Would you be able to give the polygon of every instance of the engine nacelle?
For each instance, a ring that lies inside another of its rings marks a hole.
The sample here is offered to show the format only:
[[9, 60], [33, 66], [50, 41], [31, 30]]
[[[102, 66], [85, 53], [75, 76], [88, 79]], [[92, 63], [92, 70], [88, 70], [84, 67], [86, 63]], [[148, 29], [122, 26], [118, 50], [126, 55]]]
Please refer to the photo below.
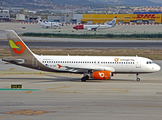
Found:
[[92, 31], [92, 28], [87, 28], [88, 31]]
[[98, 79], [105, 80], [111, 79], [111, 71], [95, 71], [91, 73], [90, 72], [90, 77], [94, 79]]

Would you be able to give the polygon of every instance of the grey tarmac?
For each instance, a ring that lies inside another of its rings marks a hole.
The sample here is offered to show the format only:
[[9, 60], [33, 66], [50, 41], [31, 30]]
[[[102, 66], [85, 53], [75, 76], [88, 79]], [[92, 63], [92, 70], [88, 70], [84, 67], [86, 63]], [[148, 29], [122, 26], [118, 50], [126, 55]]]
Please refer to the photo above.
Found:
[[[114, 76], [111, 80], [89, 80], [86, 82], [81, 82], [80, 79], [83, 75], [73, 74], [64, 74], [48, 73], [34, 70], [10, 64], [5, 64], [0, 59], [0, 120], [27, 120], [31, 119], [38, 120], [50, 120], [48, 119], [55, 120], [111, 120], [161, 120], [162, 116], [161, 112], [162, 110], [162, 70], [156, 73], [146, 74], [140, 75], [141, 81], [136, 83], [135, 79], [136, 79], [135, 75], [129, 74], [118, 74]], [[0, 23], [0, 39], [6, 39], [4, 31], [6, 29], [13, 29], [20, 33], [32, 31], [45, 32], [54, 31], [49, 29], [45, 30], [35, 25], [22, 25], [18, 23]], [[115, 31], [144, 31], [148, 30], [148, 32], [160, 32], [162, 29], [161, 25], [157, 26], [119, 26], [110, 30]], [[10, 89], [11, 84], [22, 84], [24, 88], [20, 89]], [[162, 67], [162, 60], [154, 61]], [[71, 31], [70, 26], [64, 29]], [[26, 26], [26, 29], [22, 29], [22, 26]], [[161, 42], [157, 41], [161, 44]]]
[[[133, 42], [128, 42], [130, 41], [124, 42], [117, 41], [109, 42], [110, 41], [104, 42], [82, 42], [84, 41], [80, 42], [79, 41], [75, 42], [61, 42], [45, 41], [25, 41], [26, 45], [32, 48], [95, 48], [99, 49], [112, 48], [116, 48], [120, 49], [118, 48], [131, 49], [162, 49], [162, 40], [161, 42], [157, 41], [159, 42], [154, 41], [150, 42], [145, 41], [143, 42], [139, 41]], [[1, 40], [0, 43], [0, 47], [6, 47], [8, 46], [8, 42], [6, 41]]]
[[[141, 81], [136, 83], [135, 79], [135, 75], [127, 74], [118, 74], [114, 76], [111, 80], [89, 80], [86, 82], [81, 82], [80, 79], [83, 76], [76, 74], [67, 74], [45, 73], [42, 72], [24, 68], [15, 65], [9, 64], [4, 64], [1, 60], [0, 65], [0, 119], [5, 120], [11, 119], [14, 120], [24, 120], [33, 119], [37, 120], [41, 119], [72, 120], [91, 120], [89, 119], [98, 120], [98, 119], [107, 120], [107, 119], [114, 120], [120, 119], [121, 120], [151, 120], [155, 119], [157, 120], [161, 120], [162, 116], [161, 112], [162, 110], [162, 70], [156, 73], [146, 74], [140, 75]], [[23, 84], [23, 89], [11, 90], [10, 88], [11, 84]], [[156, 60], [155, 62], [162, 66], [162, 60]]]

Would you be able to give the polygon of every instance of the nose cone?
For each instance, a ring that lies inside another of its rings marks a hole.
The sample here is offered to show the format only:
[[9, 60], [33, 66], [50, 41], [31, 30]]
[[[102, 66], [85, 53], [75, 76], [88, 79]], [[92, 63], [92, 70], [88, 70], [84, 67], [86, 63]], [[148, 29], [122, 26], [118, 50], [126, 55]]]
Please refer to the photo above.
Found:
[[155, 71], [160, 71], [161, 67], [160, 66], [156, 64], [154, 68]]
[[74, 28], [73, 26], [73, 29], [77, 29], [76, 25]]

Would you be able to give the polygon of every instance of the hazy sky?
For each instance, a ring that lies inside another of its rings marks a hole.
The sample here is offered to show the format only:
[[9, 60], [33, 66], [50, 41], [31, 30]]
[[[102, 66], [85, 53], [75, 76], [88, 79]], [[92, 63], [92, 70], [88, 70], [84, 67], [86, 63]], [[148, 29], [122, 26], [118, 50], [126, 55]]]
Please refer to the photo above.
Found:
[[150, 1], [160, 3], [162, 4], [162, 0], [148, 0]]

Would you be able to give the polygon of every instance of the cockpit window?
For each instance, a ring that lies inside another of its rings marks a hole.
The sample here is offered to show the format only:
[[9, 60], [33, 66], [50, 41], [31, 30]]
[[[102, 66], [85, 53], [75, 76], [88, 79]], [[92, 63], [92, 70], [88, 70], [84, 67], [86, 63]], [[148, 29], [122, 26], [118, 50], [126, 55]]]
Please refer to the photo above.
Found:
[[152, 61], [147, 61], [146, 64], [154, 64], [154, 62]]

